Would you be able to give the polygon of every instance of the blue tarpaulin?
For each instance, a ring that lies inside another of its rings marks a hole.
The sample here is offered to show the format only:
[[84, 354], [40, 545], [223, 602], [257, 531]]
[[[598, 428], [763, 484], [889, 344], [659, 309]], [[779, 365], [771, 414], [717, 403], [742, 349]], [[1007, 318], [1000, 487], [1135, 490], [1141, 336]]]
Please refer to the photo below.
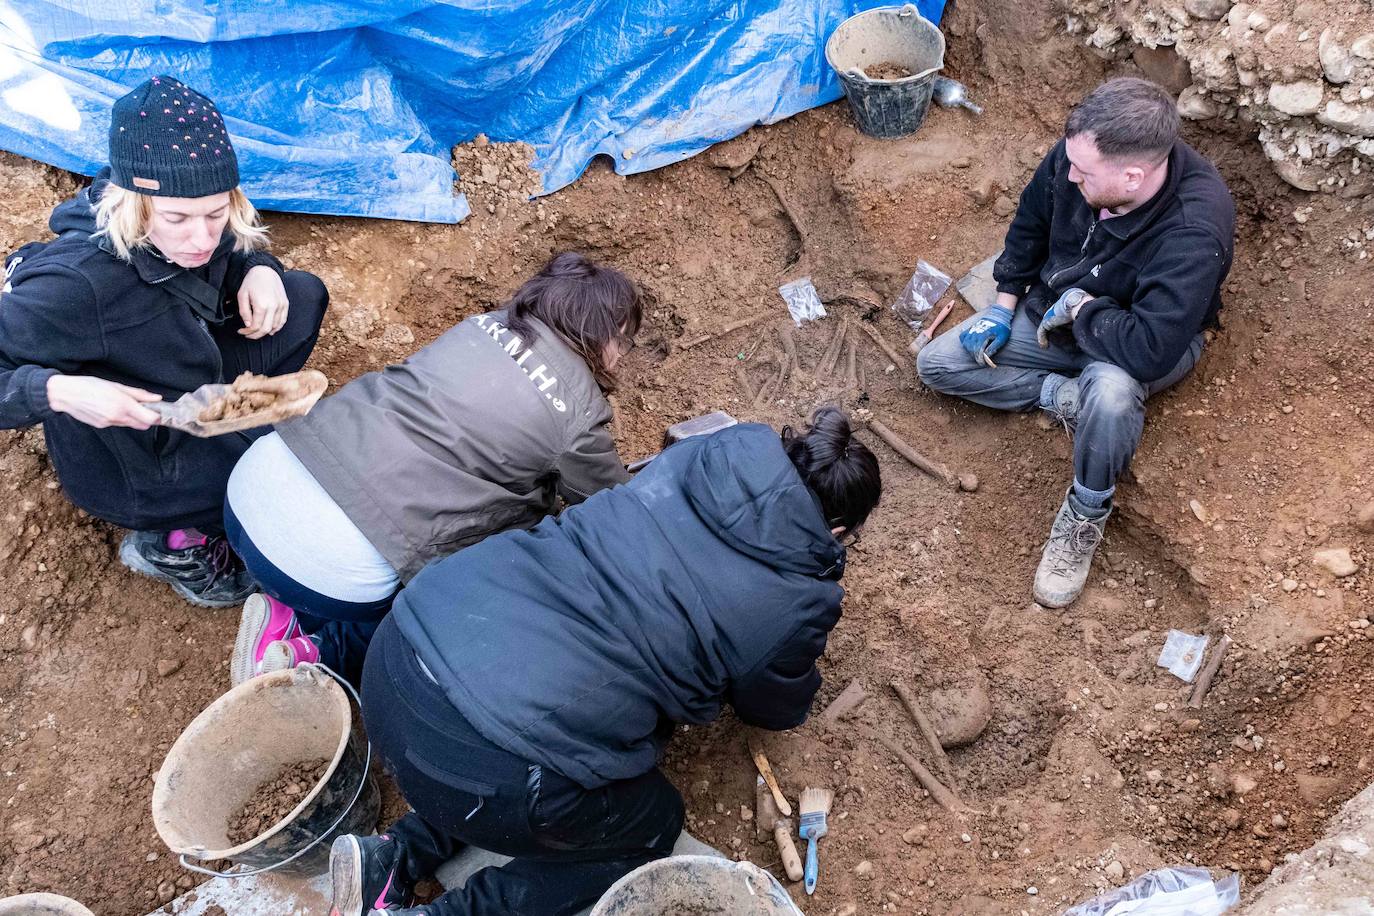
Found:
[[[168, 72], [211, 97], [225, 114], [239, 157], [244, 190], [258, 205], [270, 209], [456, 223], [469, 213], [465, 199], [454, 195], [450, 148], [485, 132], [492, 140], [528, 142], [547, 193], [573, 182], [596, 154], [612, 156], [620, 173], [645, 171], [687, 158], [714, 143], [840, 97], [839, 85], [823, 56], [824, 40], [845, 17], [886, 3], [874, 0], [409, 0], [0, 0], [0, 148], [89, 175], [105, 165], [109, 111], [114, 100], [149, 76]], [[945, 0], [919, 0], [921, 14], [938, 22]]]

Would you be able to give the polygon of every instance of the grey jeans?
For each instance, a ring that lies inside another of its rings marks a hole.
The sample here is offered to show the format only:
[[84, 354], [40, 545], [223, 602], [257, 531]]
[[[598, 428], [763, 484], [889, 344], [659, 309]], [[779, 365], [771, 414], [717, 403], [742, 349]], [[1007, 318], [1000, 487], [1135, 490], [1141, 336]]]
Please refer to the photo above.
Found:
[[1145, 385], [1114, 364], [1092, 359], [1076, 347], [1062, 347], [1053, 342], [1043, 350], [1036, 339], [1037, 324], [1022, 307], [1015, 310], [1010, 341], [993, 356], [997, 369], [981, 366], [959, 343], [959, 334], [980, 316], [976, 315], [931, 342], [918, 354], [917, 367], [921, 380], [932, 389], [996, 409], [1027, 412], [1040, 406], [1045, 379], [1052, 374], [1078, 379], [1080, 394], [1074, 438], [1074, 477], [1081, 486], [1096, 491], [1110, 491], [1133, 457], [1143, 430], [1146, 398], [1174, 385], [1191, 371], [1202, 352], [1203, 335], [1196, 336], [1175, 368], [1163, 378]]

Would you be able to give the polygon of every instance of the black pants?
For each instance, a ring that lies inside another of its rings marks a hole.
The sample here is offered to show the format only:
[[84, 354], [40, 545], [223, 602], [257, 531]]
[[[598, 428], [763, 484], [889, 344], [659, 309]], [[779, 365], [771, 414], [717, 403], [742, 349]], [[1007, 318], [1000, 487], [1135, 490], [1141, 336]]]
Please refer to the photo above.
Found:
[[[328, 293], [323, 283], [315, 275], [301, 271], [285, 271], [283, 281], [289, 304], [286, 323], [276, 334], [252, 341], [236, 332], [244, 326], [237, 314], [209, 330], [222, 356], [222, 381], [229, 382], [244, 371], [271, 376], [300, 371], [314, 348], [328, 304]], [[159, 532], [194, 526], [207, 534], [222, 534], [222, 509], [228, 478], [235, 463], [257, 438], [270, 432], [270, 426], [202, 439], [158, 426], [149, 436], [163, 435], [178, 442], [175, 455], [166, 459], [177, 467], [173, 489], [177, 497], [171, 500], [179, 509], [175, 514], [147, 518], [142, 528]]]
[[[430, 905], [437, 916], [493, 916], [497, 914], [556, 916], [575, 913], [597, 900], [613, 882], [637, 866], [669, 854], [684, 822], [684, 806], [680, 794], [657, 768], [636, 778], [588, 790], [552, 770], [510, 754], [479, 735], [424, 672], [392, 617], [380, 625], [368, 652], [363, 679], [363, 716], [368, 735], [414, 810], [387, 830], [405, 848], [404, 874], [412, 883], [433, 876], [437, 868], [468, 844], [515, 858], [504, 867], [479, 870], [463, 888], [450, 891]], [[519, 650], [512, 647], [513, 664]]]
[[305, 271], [289, 270], [284, 272], [283, 283], [289, 304], [286, 322], [276, 334], [253, 340], [236, 332], [245, 326], [236, 313], [221, 325], [212, 328], [211, 332], [223, 358], [223, 377], [228, 383], [244, 371], [265, 375], [287, 374], [301, 369], [315, 346], [328, 302], [328, 293], [322, 281], [314, 275]]

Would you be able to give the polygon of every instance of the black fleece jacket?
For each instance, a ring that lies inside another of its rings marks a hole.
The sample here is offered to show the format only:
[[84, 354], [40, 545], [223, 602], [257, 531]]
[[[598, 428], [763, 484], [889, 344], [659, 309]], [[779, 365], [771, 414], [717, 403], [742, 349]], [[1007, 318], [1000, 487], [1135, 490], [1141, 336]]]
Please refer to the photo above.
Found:
[[208, 328], [218, 319], [235, 320], [234, 298], [249, 268], [264, 264], [281, 273], [281, 264], [267, 252], [233, 252], [233, 237], [227, 232], [209, 263], [194, 273], [169, 262], [150, 249], [136, 249], [131, 263], [118, 259], [95, 233], [94, 206], [107, 183], [108, 168], [91, 187], [56, 208], [49, 221], [57, 240], [25, 246], [6, 260], [6, 281], [0, 295], [0, 428], [19, 428], [43, 422], [49, 454], [68, 498], [93, 515], [128, 528], [156, 530], [219, 524], [227, 474], [251, 440], [240, 434], [201, 440], [160, 425], [144, 431], [119, 427], [97, 429], [50, 408], [46, 382], [55, 374], [88, 375], [149, 390], [171, 401], [203, 384], [223, 381], [223, 357]]
[[1070, 166], [1062, 139], [1045, 157], [1024, 191], [993, 273], [999, 291], [1021, 296], [1020, 303], [1037, 321], [1067, 288], [1081, 288], [1095, 297], [1084, 304], [1071, 330], [1051, 333], [1058, 344], [1077, 347], [1092, 358], [1117, 365], [1145, 384], [1163, 378], [1177, 365], [1191, 340], [1214, 321], [1221, 306], [1220, 290], [1233, 259], [1235, 207], [1228, 189], [1213, 165], [1181, 140], [1170, 153], [1166, 183], [1148, 202], [1126, 214], [1103, 220], [1068, 177]]

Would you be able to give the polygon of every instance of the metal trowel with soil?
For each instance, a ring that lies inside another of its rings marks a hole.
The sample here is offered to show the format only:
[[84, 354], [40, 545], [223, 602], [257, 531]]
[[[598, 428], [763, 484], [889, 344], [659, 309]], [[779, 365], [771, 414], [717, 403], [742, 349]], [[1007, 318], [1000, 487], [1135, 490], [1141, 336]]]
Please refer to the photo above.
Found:
[[245, 372], [229, 384], [216, 383], [203, 385], [173, 402], [156, 402], [145, 405], [159, 415], [158, 424], [177, 429], [198, 437], [209, 437], [268, 425], [307, 413], [322, 396], [328, 385], [327, 377], [317, 370], [310, 369], [281, 376], [260, 376]]
[[[665, 434], [664, 441], [664, 448], [690, 437], [707, 435], [735, 425], [739, 422], [729, 414], [723, 411], [715, 411], [670, 426]], [[637, 460], [626, 465], [627, 470], [634, 474], [649, 465], [660, 452]]]

